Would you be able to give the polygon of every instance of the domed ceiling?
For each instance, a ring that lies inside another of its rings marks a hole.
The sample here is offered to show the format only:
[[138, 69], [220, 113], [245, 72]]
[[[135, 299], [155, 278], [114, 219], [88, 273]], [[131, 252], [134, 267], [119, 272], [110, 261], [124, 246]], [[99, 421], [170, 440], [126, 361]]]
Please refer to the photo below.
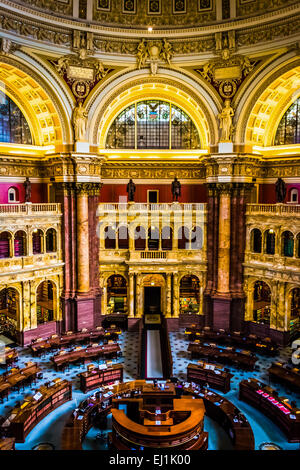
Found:
[[[93, 22], [107, 26], [119, 26], [139, 28], [145, 28], [151, 26], [155, 28], [188, 27], [197, 27], [223, 20], [230, 19], [230, 0], [222, 0], [222, 10], [221, 14], [222, 18], [216, 12], [216, 0], [93, 0], [93, 11], [88, 13], [89, 8], [88, 0], [79, 0], [79, 7], [71, 0], [20, 0], [14, 3], [29, 5], [39, 10], [46, 10], [55, 12], [59, 15], [73, 16], [82, 20], [89, 19], [89, 22]], [[236, 0], [236, 17], [240, 18], [258, 15], [299, 3], [294, 0]]]

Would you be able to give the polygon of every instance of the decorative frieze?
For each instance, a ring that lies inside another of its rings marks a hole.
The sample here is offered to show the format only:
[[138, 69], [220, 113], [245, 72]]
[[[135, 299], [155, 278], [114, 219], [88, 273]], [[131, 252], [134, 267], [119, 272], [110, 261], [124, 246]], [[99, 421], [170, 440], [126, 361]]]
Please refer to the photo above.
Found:
[[102, 179], [126, 179], [130, 178], [143, 179], [174, 179], [175, 176], [182, 179], [205, 179], [205, 170], [203, 166], [198, 164], [179, 164], [169, 163], [161, 164], [160, 163], [148, 163], [141, 163], [138, 165], [130, 163], [107, 163], [102, 166]]

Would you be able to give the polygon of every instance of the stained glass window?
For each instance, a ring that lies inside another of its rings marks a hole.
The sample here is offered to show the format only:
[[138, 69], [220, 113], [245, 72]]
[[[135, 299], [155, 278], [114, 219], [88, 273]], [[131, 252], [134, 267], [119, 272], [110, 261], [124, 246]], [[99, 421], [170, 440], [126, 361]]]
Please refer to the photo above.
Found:
[[164, 149], [191, 149], [200, 148], [200, 139], [195, 125], [188, 115], [182, 110], [176, 106], [168, 102], [156, 100], [147, 100], [132, 104], [129, 107], [122, 111], [112, 124], [108, 132], [106, 143], [106, 148]]
[[276, 134], [275, 141], [275, 145], [294, 144], [300, 143], [300, 98], [298, 98], [289, 108], [284, 115], [281, 120], [278, 127]]
[[4, 142], [30, 144], [32, 143], [31, 133], [27, 122], [24, 116], [21, 111], [15, 103], [6, 95], [0, 91], [0, 142]]

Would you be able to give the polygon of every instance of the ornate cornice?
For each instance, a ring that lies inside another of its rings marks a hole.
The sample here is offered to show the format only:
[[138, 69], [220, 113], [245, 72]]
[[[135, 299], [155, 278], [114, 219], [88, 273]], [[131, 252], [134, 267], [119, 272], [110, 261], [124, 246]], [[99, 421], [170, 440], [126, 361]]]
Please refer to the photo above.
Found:
[[[149, 33], [143, 30], [143, 35], [151, 37], [161, 37], [165, 36], [172, 37], [176, 36], [181, 37], [188, 35], [199, 35], [211, 33], [218, 31], [225, 31], [229, 29], [244, 29], [259, 24], [268, 23], [274, 20], [296, 15], [300, 11], [299, 2], [292, 2], [295, 4], [284, 6], [283, 1], [280, 5], [277, 0], [276, 5], [273, 5], [274, 10], [262, 13], [257, 9], [259, 15], [251, 16], [247, 13], [247, 17], [243, 18], [239, 17], [218, 23], [204, 24], [202, 21], [203, 26], [198, 27], [162, 27], [156, 26], [155, 30]], [[100, 23], [91, 20], [87, 21], [76, 18], [65, 17], [61, 15], [57, 16], [50, 12], [45, 12], [14, 2], [7, 0], [0, 1], [0, 8], [13, 12], [14, 16], [18, 14], [30, 19], [58, 26], [62, 25], [65, 30], [67, 28], [82, 29], [96, 33], [101, 31], [109, 35], [121, 35], [141, 38], [141, 29], [132, 27], [132, 25], [113, 25], [105, 26], [102, 20]], [[275, 0], [269, 0], [269, 6]]]
[[85, 22], [64, 17], [58, 17], [28, 8], [7, 0], [1, 0], [0, 5], [0, 25], [4, 31], [12, 32], [21, 38], [29, 38], [68, 49], [72, 46], [73, 30], [80, 30], [93, 33], [95, 53], [117, 54], [130, 56], [134, 56], [139, 40], [143, 37], [150, 40], [165, 38], [169, 39], [176, 56], [199, 54], [214, 51], [215, 43], [215, 33], [235, 30], [238, 47], [242, 47], [258, 43], [264, 43], [282, 38], [286, 39], [299, 31], [300, 18], [299, 17], [300, 9], [299, 5], [291, 5], [274, 12], [246, 19], [233, 19], [229, 22], [225, 22], [194, 28], [180, 28], [162, 29], [156, 28], [150, 35], [143, 29], [134, 29], [130, 25], [126, 28], [98, 25], [94, 21]]

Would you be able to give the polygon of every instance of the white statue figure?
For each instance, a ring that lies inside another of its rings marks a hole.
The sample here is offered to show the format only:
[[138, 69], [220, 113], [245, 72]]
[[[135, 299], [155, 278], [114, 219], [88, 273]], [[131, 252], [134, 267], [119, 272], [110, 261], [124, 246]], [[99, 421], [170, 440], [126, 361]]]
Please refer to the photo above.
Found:
[[76, 141], [80, 141], [84, 140], [86, 132], [87, 122], [88, 113], [86, 111], [81, 101], [80, 101], [78, 106], [75, 107], [73, 115], [73, 124], [74, 128], [75, 138]]
[[222, 110], [221, 113], [219, 113], [218, 117], [220, 121], [220, 127], [222, 130], [221, 137], [221, 141], [224, 142], [230, 142], [232, 138], [232, 132], [233, 128], [232, 123], [232, 118], [234, 115], [234, 111], [232, 107], [230, 105], [230, 101], [231, 100], [227, 99], [225, 101], [225, 105]]

